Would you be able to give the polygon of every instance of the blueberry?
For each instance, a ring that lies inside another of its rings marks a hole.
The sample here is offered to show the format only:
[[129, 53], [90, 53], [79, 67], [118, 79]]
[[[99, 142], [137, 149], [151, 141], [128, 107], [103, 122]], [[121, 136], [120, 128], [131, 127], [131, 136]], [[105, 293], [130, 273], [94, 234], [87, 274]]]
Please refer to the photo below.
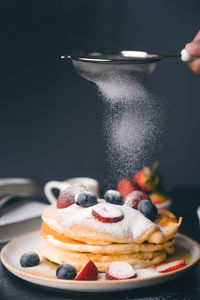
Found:
[[123, 205], [124, 204], [123, 197], [121, 193], [115, 190], [109, 190], [105, 193], [104, 198], [107, 202], [114, 204], [121, 205]]
[[67, 264], [63, 264], [59, 265], [56, 271], [56, 276], [60, 279], [73, 279], [75, 278], [77, 274], [77, 270], [76, 269], [73, 265]]
[[20, 265], [23, 267], [32, 267], [38, 265], [40, 263], [40, 259], [37, 253], [31, 251], [31, 252], [24, 253], [20, 258]]
[[81, 206], [83, 207], [87, 207], [92, 206], [96, 204], [97, 204], [97, 199], [96, 195], [91, 192], [87, 191], [81, 193], [79, 193], [76, 198], [76, 204]]
[[138, 210], [146, 217], [151, 220], [154, 220], [157, 214], [157, 207], [149, 200], [141, 200], [138, 205]]

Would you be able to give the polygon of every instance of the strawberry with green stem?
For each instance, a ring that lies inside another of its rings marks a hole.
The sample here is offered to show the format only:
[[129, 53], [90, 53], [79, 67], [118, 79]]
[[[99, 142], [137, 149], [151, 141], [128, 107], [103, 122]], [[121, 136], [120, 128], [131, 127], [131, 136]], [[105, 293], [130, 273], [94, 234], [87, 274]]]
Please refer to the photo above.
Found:
[[136, 173], [133, 177], [133, 183], [139, 187], [141, 189], [146, 192], [151, 192], [159, 187], [161, 183], [161, 179], [159, 174], [157, 170], [159, 163], [157, 160], [152, 166], [146, 166], [144, 167]]

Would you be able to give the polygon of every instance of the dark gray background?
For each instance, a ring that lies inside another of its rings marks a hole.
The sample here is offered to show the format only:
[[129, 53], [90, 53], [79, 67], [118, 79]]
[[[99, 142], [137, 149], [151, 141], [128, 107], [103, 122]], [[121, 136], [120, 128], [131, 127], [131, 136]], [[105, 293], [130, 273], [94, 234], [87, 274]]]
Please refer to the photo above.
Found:
[[[70, 62], [65, 64], [59, 60], [59, 56], [68, 51], [84, 49], [131, 49], [162, 53], [171, 52], [178, 52], [184, 47], [185, 43], [191, 40], [200, 27], [200, 0], [185, 1], [105, 0], [91, 0], [15, 1], [0, 1], [1, 71], [0, 106], [0, 177], [29, 177], [33, 178], [42, 184], [51, 179], [62, 179], [75, 176], [91, 176], [105, 183], [107, 175], [105, 149], [101, 122], [104, 110], [103, 103], [97, 98], [95, 86], [80, 77], [74, 70]], [[166, 185], [197, 185], [200, 181], [199, 173], [200, 161], [200, 136], [199, 131], [200, 115], [200, 77], [194, 74], [178, 59], [164, 59], [156, 70], [148, 79], [148, 85], [168, 107], [167, 137], [165, 143], [157, 156], [161, 163], [160, 168], [163, 174]]]

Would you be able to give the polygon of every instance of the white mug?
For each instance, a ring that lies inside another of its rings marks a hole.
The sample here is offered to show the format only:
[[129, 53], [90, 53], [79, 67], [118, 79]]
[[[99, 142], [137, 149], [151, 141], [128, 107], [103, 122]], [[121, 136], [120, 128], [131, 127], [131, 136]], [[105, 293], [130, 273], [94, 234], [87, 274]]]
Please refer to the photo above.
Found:
[[84, 177], [74, 177], [76, 178], [72, 178], [62, 181], [51, 181], [45, 184], [44, 188], [44, 192], [48, 200], [51, 204], [53, 204], [57, 202], [57, 200], [52, 191], [53, 189], [57, 189], [60, 191], [64, 190], [66, 188], [71, 184], [76, 183], [80, 183], [84, 185], [88, 190], [92, 192], [99, 198], [99, 182], [96, 180], [92, 178]]

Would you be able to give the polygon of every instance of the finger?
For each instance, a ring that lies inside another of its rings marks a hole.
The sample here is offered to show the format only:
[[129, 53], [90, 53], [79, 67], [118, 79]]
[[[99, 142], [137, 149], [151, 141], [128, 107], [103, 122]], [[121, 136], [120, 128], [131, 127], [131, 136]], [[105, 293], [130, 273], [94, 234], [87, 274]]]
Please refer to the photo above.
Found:
[[193, 56], [200, 56], [200, 40], [198, 41], [193, 41], [190, 43], [186, 44], [185, 48], [188, 53]]
[[195, 60], [187, 63], [188, 66], [195, 74], [200, 75], [200, 58], [199, 58]]
[[197, 41], [200, 40], [200, 29], [195, 36], [193, 40], [193, 41]]

